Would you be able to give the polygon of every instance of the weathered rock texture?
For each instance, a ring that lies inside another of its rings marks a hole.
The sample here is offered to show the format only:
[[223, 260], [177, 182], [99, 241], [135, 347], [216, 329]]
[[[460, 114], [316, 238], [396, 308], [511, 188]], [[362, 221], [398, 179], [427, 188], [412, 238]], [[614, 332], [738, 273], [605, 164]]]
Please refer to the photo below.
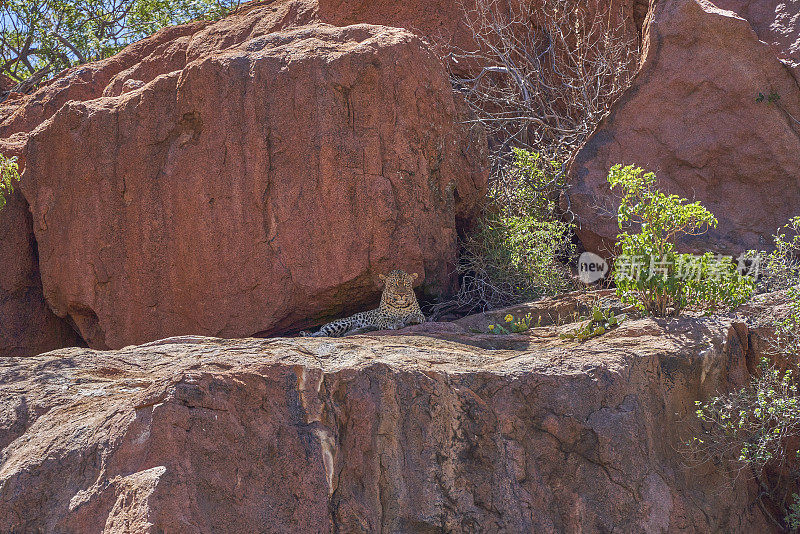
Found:
[[[0, 106], [0, 152], [6, 156], [18, 156], [21, 170], [26, 165], [25, 151], [31, 132], [48, 120], [67, 102], [91, 100], [102, 96], [108, 90], [108, 94], [117, 94], [139, 87], [161, 75], [183, 68], [189, 58], [187, 52], [190, 42], [205, 43], [213, 50], [215, 45], [221, 46], [219, 34], [227, 35], [231, 43], [241, 42], [242, 30], [233, 32], [239, 22], [254, 32], [270, 32], [292, 24], [301, 24], [307, 17], [303, 15], [314, 7], [309, 3], [308, 9], [302, 9], [302, 2], [282, 2], [246, 20], [247, 14], [237, 15], [213, 25], [205, 21], [167, 28], [146, 39], [133, 44], [120, 53], [108, 59], [68, 70], [29, 96], [13, 93]], [[8, 331], [15, 351], [29, 353], [57, 347], [51, 344], [41, 345], [37, 338], [50, 339], [59, 338], [60, 326], [55, 330], [39, 329], [47, 324], [24, 318], [40, 316], [42, 307], [20, 290], [19, 279], [29, 280], [24, 283], [41, 287], [38, 264], [27, 260], [28, 270], [24, 275], [19, 274], [20, 257], [26, 256], [36, 245], [30, 226], [30, 215], [24, 225], [20, 215], [3, 214], [7, 220], [14, 219], [14, 224], [4, 224], [5, 242], [20, 244], [13, 252], [0, 256], [0, 276], [4, 276], [4, 293], [1, 314], [10, 318], [6, 325], [14, 324]], [[150, 120], [155, 128], [160, 118], [143, 116], [141, 120]], [[71, 182], [65, 190], [53, 192], [67, 195], [72, 186]], [[217, 28], [218, 32], [202, 32], [209, 27]], [[27, 201], [23, 201], [20, 210], [27, 211]], [[223, 31], [226, 26], [231, 32]]]
[[782, 62], [794, 70], [796, 76], [800, 73], [797, 69], [800, 65], [800, 10], [794, 2], [767, 0], [716, 0], [716, 5], [723, 9], [730, 10], [748, 21], [760, 40], [770, 45], [777, 56]]
[[31, 216], [21, 195], [16, 191], [6, 199], [7, 203], [0, 213], [0, 259], [2, 263], [0, 270], [0, 357], [13, 356], [30, 356], [58, 348], [77, 345], [79, 339], [74, 330], [63, 320], [54, 315], [45, 302], [42, 292], [32, 228]]
[[142, 62], [109, 80], [101, 99], [67, 102], [28, 139], [22, 188], [33, 213], [45, 297], [58, 315], [72, 318], [91, 347], [119, 347], [174, 334], [197, 333], [228, 337], [266, 333], [309, 325], [309, 317], [346, 312], [371, 304], [380, 290], [376, 274], [396, 268], [419, 272], [428, 292], [441, 293], [452, 289], [457, 219], [470, 217], [485, 190], [486, 176], [481, 161], [482, 136], [463, 125], [443, 67], [420, 39], [403, 30], [363, 25], [342, 28], [313, 25], [220, 44], [219, 39], [239, 38], [231, 27], [218, 35], [213, 25], [201, 29], [167, 68], [162, 53], [159, 76], [141, 75]]
[[388, 0], [318, 0], [318, 17], [322, 21], [339, 26], [361, 23], [366, 23], [405, 28], [419, 35], [427, 37], [430, 42], [445, 45], [451, 44], [458, 47], [467, 49], [475, 46], [471, 33], [465, 24], [464, 8], [473, 5], [470, 1], [461, 3], [456, 0], [413, 1], [399, 2]]
[[[14, 93], [0, 105], [0, 153], [18, 156], [22, 168], [33, 158], [22, 189], [35, 214], [35, 231], [43, 252], [44, 294], [51, 309], [77, 324], [83, 337], [95, 348], [115, 347], [185, 332], [225, 336], [273, 333], [301, 328], [373, 304], [377, 299], [376, 272], [397, 267], [421, 271], [424, 292], [438, 294], [453, 289], [454, 226], [472, 215], [485, 189], [482, 134], [457, 126], [464, 117], [428, 44], [473, 49], [463, 10], [473, 5], [453, 0], [430, 2], [364, 2], [360, 0], [268, 0], [248, 3], [226, 19], [167, 28], [105, 60], [69, 69], [28, 96]], [[643, 0], [597, 1], [587, 11], [608, 9], [614, 26], [626, 35], [638, 34], [646, 4]], [[335, 30], [317, 23], [343, 26], [365, 22], [402, 27], [428, 39], [427, 44], [401, 31], [384, 29]]]
[[761, 360], [765, 358], [782, 368], [788, 367], [797, 368], [798, 354], [790, 354], [788, 341], [779, 342], [776, 338], [776, 325], [786, 320], [792, 311], [788, 291], [782, 290], [755, 296], [755, 297], [735, 310], [740, 314], [748, 318], [748, 333], [749, 345], [747, 366], [752, 375], [757, 373]]
[[[721, 6], [739, 9], [738, 13], [723, 10], [708, 1], [667, 0], [656, 3], [645, 33], [643, 64], [630, 89], [624, 94], [577, 155], [571, 166], [569, 199], [580, 223], [578, 234], [587, 249], [608, 255], [617, 233], [615, 193], [607, 191], [606, 177], [610, 167], [616, 163], [635, 164], [656, 172], [662, 189], [701, 202], [719, 218], [719, 227], [701, 236], [683, 239], [682, 246], [686, 250], [736, 253], [749, 248], [764, 249], [772, 243], [771, 235], [792, 216], [800, 213], [800, 79], [797, 25], [800, 18], [800, 6], [786, 2], [723, 2]], [[777, 103], [767, 102], [773, 93], [780, 97]], [[766, 96], [763, 102], [755, 101], [760, 92]]]
[[535, 328], [521, 350], [488, 350], [423, 336], [225, 340], [195, 337], [175, 338], [111, 352], [67, 349], [28, 359], [5, 359], [0, 364], [0, 531], [115, 532], [191, 531], [196, 532], [768, 532], [768, 527], [752, 502], [755, 490], [723, 464], [688, 467], [680, 445], [694, 430], [692, 402], [745, 381], [746, 332], [738, 332], [733, 318], [686, 318], [671, 321], [635, 320], [584, 345], [559, 340], [556, 334], [568, 326]]

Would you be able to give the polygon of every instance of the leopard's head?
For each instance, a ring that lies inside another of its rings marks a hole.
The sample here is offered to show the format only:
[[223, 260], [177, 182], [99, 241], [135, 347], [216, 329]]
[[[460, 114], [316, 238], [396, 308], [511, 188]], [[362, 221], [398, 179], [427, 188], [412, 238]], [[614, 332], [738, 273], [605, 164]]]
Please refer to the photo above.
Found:
[[416, 303], [416, 299], [413, 288], [413, 282], [418, 277], [417, 273], [409, 274], [402, 270], [392, 270], [388, 276], [379, 275], [379, 277], [384, 283], [384, 288], [381, 299], [381, 306], [390, 306], [393, 308], [408, 308]]

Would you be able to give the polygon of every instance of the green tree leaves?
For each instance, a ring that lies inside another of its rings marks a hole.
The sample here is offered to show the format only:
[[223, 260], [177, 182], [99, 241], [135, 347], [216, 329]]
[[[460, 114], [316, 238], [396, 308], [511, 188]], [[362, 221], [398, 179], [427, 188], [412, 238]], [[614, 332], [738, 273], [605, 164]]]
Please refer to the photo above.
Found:
[[151, 34], [164, 26], [173, 25], [197, 19], [217, 19], [239, 6], [240, 0], [88, 0], [68, 1], [46, 0], [4, 0], [0, 5], [0, 22], [2, 29], [0, 40], [0, 73], [19, 84], [18, 90], [29, 89], [41, 80], [66, 68], [113, 55], [127, 45]]
[[463, 278], [459, 300], [484, 309], [503, 306], [565, 291], [575, 287], [563, 262], [574, 254], [575, 246], [572, 242], [573, 225], [561, 220], [558, 211], [557, 200], [564, 184], [562, 165], [535, 152], [513, 148], [513, 166], [503, 175], [506, 182], [493, 182], [489, 192], [489, 203], [473, 234], [464, 240], [459, 271]]

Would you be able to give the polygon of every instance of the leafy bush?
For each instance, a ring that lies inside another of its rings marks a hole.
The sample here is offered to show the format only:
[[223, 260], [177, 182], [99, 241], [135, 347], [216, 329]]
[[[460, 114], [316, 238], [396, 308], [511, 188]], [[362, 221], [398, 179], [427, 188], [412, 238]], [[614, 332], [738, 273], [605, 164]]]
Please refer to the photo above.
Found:
[[[776, 331], [775, 352], [787, 357], [788, 366], [784, 371], [772, 364], [766, 357], [761, 360], [758, 373], [746, 387], [728, 394], [715, 397], [707, 402], [696, 401], [697, 415], [705, 424], [704, 436], [693, 440], [694, 449], [707, 457], [728, 456], [750, 468], [762, 490], [762, 495], [771, 501], [772, 507], [761, 507], [765, 512], [772, 515], [771, 509], [778, 508], [783, 512], [774, 518], [777, 523], [781, 518], [786, 528], [792, 530], [800, 528], [800, 498], [796, 492], [800, 479], [800, 473], [796, 462], [800, 461], [800, 451], [797, 444], [800, 439], [800, 402], [797, 376], [800, 353], [800, 286], [789, 290], [789, 313], [786, 317], [771, 320]], [[776, 471], [784, 475], [773, 476]]]
[[0, 154], [0, 210], [6, 205], [6, 197], [12, 193], [14, 184], [19, 181], [18, 166], [15, 157], [8, 158]]
[[614, 263], [614, 279], [617, 286], [617, 294], [624, 303], [635, 305], [644, 311], [656, 316], [676, 315], [688, 308], [711, 311], [720, 306], [735, 306], [746, 300], [752, 292], [754, 283], [751, 278], [740, 275], [730, 258], [719, 257], [709, 253], [699, 256], [676, 253], [673, 239], [683, 235], [698, 235], [717, 225], [717, 219], [698, 202], [691, 203], [674, 195], [666, 195], [657, 189], [655, 174], [633, 166], [614, 165], [609, 172], [608, 181], [612, 188], [621, 187], [623, 194], [618, 213], [619, 229], [628, 228], [633, 224], [639, 225], [640, 231], [636, 233], [625, 231], [618, 235], [620, 252]]
[[788, 290], [789, 304], [789, 314], [782, 319], [778, 319], [775, 325], [776, 331], [774, 344], [776, 348], [776, 352], [789, 355], [800, 356], [800, 286], [796, 286]]
[[516, 149], [514, 153], [514, 168], [510, 174], [510, 182], [493, 184], [489, 192], [489, 204], [477, 227], [477, 231], [464, 240], [459, 271], [463, 281], [457, 304], [467, 311], [491, 309], [566, 291], [575, 287], [563, 262], [575, 253], [575, 247], [572, 241], [573, 225], [560, 220], [557, 210], [557, 197], [563, 187], [563, 176], [560, 163], [545, 160], [538, 154]]
[[789, 456], [785, 449], [787, 438], [800, 436], [800, 404], [798, 400], [798, 387], [791, 369], [781, 371], [765, 358], [760, 363], [760, 372], [748, 386], [729, 394], [712, 398], [709, 402], [696, 401], [697, 407], [696, 413], [700, 420], [711, 424], [711, 429], [706, 433], [712, 438], [707, 438], [737, 453], [737, 460], [753, 466], [760, 472], [770, 461], [777, 460], [783, 463]]
[[759, 291], [767, 292], [785, 289], [800, 284], [800, 216], [791, 219], [789, 223], [780, 229], [774, 237], [775, 245], [775, 250], [767, 255], [761, 255], [753, 251], [749, 253], [751, 257], [760, 259], [760, 279], [758, 285]]
[[[762, 490], [758, 498], [761, 509], [778, 523], [783, 520], [785, 528], [792, 530], [800, 527], [800, 501], [794, 491], [800, 481], [797, 468], [787, 465], [790, 461], [796, 462], [800, 454], [795, 444], [800, 436], [800, 406], [796, 376], [792, 368], [782, 371], [763, 358], [760, 365], [760, 373], [754, 377], [749, 385], [737, 391], [713, 398], [706, 402], [696, 401], [697, 409], [696, 413], [706, 428], [702, 437], [695, 437], [692, 444], [694, 450], [702, 453], [708, 460], [723, 457], [731, 458], [750, 470]], [[774, 476], [775, 471], [788, 473], [788, 478]], [[764, 506], [763, 498], [770, 500], [771, 506]], [[772, 512], [776, 507], [780, 512], [777, 516]]]

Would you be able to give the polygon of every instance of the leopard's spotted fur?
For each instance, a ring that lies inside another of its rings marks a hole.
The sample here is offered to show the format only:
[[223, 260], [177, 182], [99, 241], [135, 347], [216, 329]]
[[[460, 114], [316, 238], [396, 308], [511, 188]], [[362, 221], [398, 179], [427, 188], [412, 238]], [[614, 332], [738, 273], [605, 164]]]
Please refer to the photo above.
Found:
[[303, 336], [323, 337], [340, 337], [350, 334], [368, 330], [398, 329], [411, 324], [418, 324], [424, 322], [424, 318], [413, 290], [413, 282], [417, 277], [416, 273], [410, 275], [401, 270], [394, 270], [387, 276], [379, 275], [385, 285], [382, 293], [380, 306], [375, 309], [355, 314], [349, 317], [336, 320], [326, 324], [318, 331], [312, 334], [301, 332]]

